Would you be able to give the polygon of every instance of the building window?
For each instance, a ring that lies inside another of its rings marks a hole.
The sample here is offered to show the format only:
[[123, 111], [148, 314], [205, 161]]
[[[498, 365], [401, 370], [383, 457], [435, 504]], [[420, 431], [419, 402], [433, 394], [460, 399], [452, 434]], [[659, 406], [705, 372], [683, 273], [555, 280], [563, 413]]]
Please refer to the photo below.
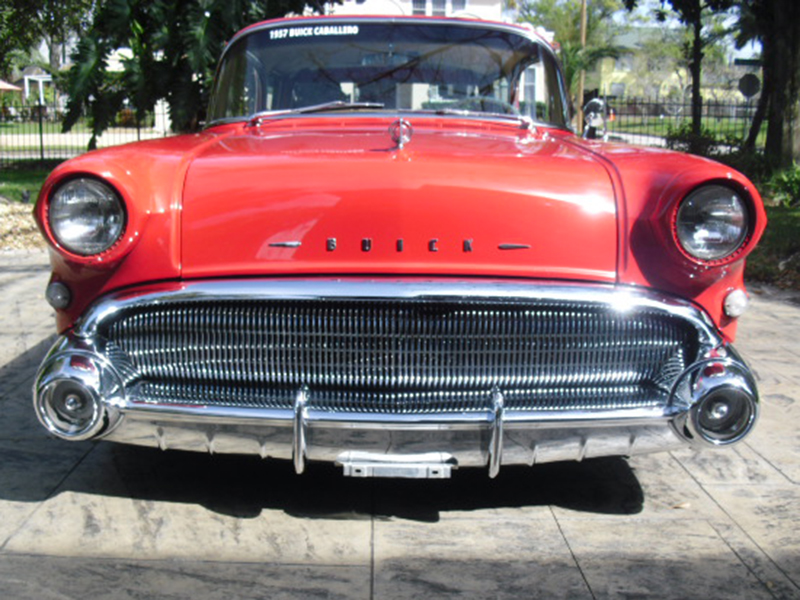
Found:
[[467, 0], [412, 0], [412, 15], [445, 16], [466, 11], [467, 5]]
[[618, 57], [615, 62], [615, 69], [618, 71], [629, 72], [633, 70], [634, 62], [634, 56], [631, 54], [623, 54]]
[[625, 87], [626, 89], [625, 83], [612, 83], [610, 87], [610, 95], [615, 97], [620, 98], [624, 97], [625, 93]]

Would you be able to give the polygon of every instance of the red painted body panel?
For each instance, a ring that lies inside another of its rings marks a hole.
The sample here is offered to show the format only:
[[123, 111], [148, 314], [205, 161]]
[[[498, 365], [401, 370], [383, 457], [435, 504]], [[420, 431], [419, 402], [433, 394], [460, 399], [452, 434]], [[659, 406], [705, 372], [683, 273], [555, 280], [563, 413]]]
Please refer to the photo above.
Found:
[[[648, 286], [690, 299], [704, 308], [729, 340], [734, 340], [737, 321], [726, 316], [723, 311], [724, 298], [732, 289], [743, 289], [744, 259], [758, 242], [766, 226], [767, 219], [759, 193], [747, 178], [729, 167], [707, 159], [660, 149], [581, 141], [582, 145], [612, 164], [625, 197], [620, 200], [626, 215], [620, 221], [620, 259], [619, 282], [627, 284]], [[712, 181], [733, 187], [750, 200], [750, 210], [754, 226], [749, 239], [740, 252], [720, 264], [709, 264], [690, 259], [682, 252], [673, 235], [674, 217], [679, 201], [696, 188]]]
[[[217, 132], [136, 143], [88, 153], [62, 164], [51, 173], [41, 191], [35, 211], [37, 222], [51, 245], [52, 280], [66, 282], [73, 294], [72, 304], [66, 311], [57, 311], [57, 326], [60, 331], [66, 330], [91, 302], [106, 292], [147, 281], [177, 279], [180, 275], [180, 219], [183, 187], [186, 171], [195, 153], [225, 133]], [[46, 201], [54, 186], [66, 179], [82, 175], [94, 176], [112, 184], [121, 195], [127, 207], [128, 219], [122, 240], [112, 249], [98, 257], [79, 257], [59, 248], [50, 235], [46, 214]]]
[[589, 155], [548, 135], [531, 135], [515, 126], [502, 124], [490, 129], [479, 122], [410, 117], [415, 133], [405, 149], [397, 150], [387, 131], [394, 118], [330, 118], [292, 119], [243, 130], [208, 148], [190, 166], [184, 198], [183, 225], [183, 275], [188, 278], [217, 277], [233, 274], [362, 274], [366, 273], [507, 276], [613, 282], [616, 275], [616, 206], [607, 170]]
[[[337, 274], [491, 276], [590, 281], [650, 287], [693, 300], [708, 313], [728, 339], [733, 339], [736, 324], [721, 312], [725, 294], [742, 286], [744, 258], [762, 234], [766, 221], [758, 193], [744, 177], [721, 164], [667, 151], [588, 142], [565, 132], [541, 129], [530, 133], [501, 122], [427, 117], [413, 120], [416, 134], [404, 150], [393, 149], [386, 117], [291, 117], [248, 130], [242, 124], [217, 127], [203, 134], [136, 144], [90, 153], [61, 165], [45, 183], [35, 212], [47, 237], [46, 200], [54, 185], [68, 177], [89, 174], [108, 180], [123, 196], [130, 214], [124, 240], [96, 259], [73, 256], [56, 247], [52, 252], [53, 278], [68, 283], [75, 297], [70, 309], [58, 312], [59, 331], [68, 328], [95, 298], [110, 291], [147, 282], [210, 277], [287, 274]], [[748, 243], [732, 262], [712, 267], [685, 258], [672, 238], [671, 219], [678, 201], [701, 183], [719, 180], [738, 188], [750, 198], [756, 226]], [[531, 248], [500, 251], [501, 244], [519, 244]], [[269, 245], [300, 241], [298, 248]], [[337, 240], [335, 250], [328, 250], [329, 237]], [[403, 239], [403, 252], [397, 252], [397, 239]], [[471, 241], [471, 252], [465, 252], [465, 241]], [[370, 239], [369, 252], [361, 244]]]

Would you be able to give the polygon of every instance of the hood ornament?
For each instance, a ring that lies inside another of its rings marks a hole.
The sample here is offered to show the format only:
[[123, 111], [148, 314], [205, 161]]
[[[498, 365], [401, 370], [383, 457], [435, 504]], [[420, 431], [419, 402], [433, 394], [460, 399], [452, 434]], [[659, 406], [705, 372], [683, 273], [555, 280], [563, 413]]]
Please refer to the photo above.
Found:
[[389, 133], [393, 141], [396, 145], [396, 149], [402, 149], [406, 143], [410, 142], [413, 135], [413, 128], [410, 122], [401, 117], [401, 118], [393, 122], [389, 127]]

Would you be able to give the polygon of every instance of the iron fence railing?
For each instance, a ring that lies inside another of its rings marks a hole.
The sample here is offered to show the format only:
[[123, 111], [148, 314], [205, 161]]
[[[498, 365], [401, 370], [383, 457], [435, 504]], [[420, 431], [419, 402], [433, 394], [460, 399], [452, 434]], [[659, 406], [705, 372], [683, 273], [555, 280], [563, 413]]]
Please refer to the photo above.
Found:
[[[83, 116], [67, 133], [62, 132], [64, 113], [54, 106], [37, 105], [18, 107], [0, 106], [0, 167], [23, 161], [50, 162], [71, 158], [87, 151], [92, 134], [91, 122]], [[149, 113], [143, 122], [137, 122], [134, 110], [124, 110], [117, 114], [114, 125], [106, 130], [96, 141], [97, 148], [113, 146], [140, 140], [169, 136], [169, 121], [165, 105], [158, 105], [155, 112]]]
[[[52, 106], [28, 106], [21, 108], [0, 107], [0, 167], [21, 161], [55, 161], [70, 158], [86, 151], [92, 134], [90, 122], [85, 118], [79, 119], [70, 132], [62, 133], [63, 113]], [[633, 98], [610, 98], [606, 100], [613, 113], [613, 118], [609, 122], [610, 139], [641, 145], [664, 146], [671, 132], [677, 132], [691, 122], [691, 103]], [[135, 141], [162, 137], [171, 134], [166, 105], [160, 102], [153, 113], [149, 113], [144, 121], [137, 123], [134, 111], [125, 109], [118, 114], [115, 123], [98, 138], [97, 147], [101, 148]], [[723, 143], [729, 144], [733, 138], [742, 138], [747, 135], [756, 108], [755, 103], [714, 102], [706, 101], [703, 106], [702, 128]]]
[[[692, 120], [692, 109], [690, 101], [674, 101], [634, 98], [611, 98], [606, 100], [613, 113], [609, 125], [610, 139], [620, 139], [630, 143], [645, 145], [666, 146], [668, 137], [689, 127]], [[756, 108], [756, 101], [738, 102], [705, 101], [702, 106], [702, 131], [723, 143], [730, 144], [737, 139], [747, 138]]]

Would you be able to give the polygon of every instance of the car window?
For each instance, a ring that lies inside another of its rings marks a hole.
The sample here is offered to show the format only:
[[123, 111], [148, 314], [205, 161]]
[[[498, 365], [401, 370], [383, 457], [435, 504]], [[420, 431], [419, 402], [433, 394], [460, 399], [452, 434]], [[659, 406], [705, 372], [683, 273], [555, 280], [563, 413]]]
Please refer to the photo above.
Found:
[[469, 25], [399, 22], [359, 22], [322, 25], [316, 20], [310, 24], [282, 24], [253, 30], [235, 41], [227, 50], [218, 70], [209, 111], [209, 122], [245, 118], [261, 111], [288, 110], [332, 102], [378, 102], [388, 109], [415, 111], [441, 111], [456, 110], [495, 114], [520, 114], [562, 127], [567, 122], [566, 107], [559, 71], [550, 51], [535, 40], [509, 29]]

